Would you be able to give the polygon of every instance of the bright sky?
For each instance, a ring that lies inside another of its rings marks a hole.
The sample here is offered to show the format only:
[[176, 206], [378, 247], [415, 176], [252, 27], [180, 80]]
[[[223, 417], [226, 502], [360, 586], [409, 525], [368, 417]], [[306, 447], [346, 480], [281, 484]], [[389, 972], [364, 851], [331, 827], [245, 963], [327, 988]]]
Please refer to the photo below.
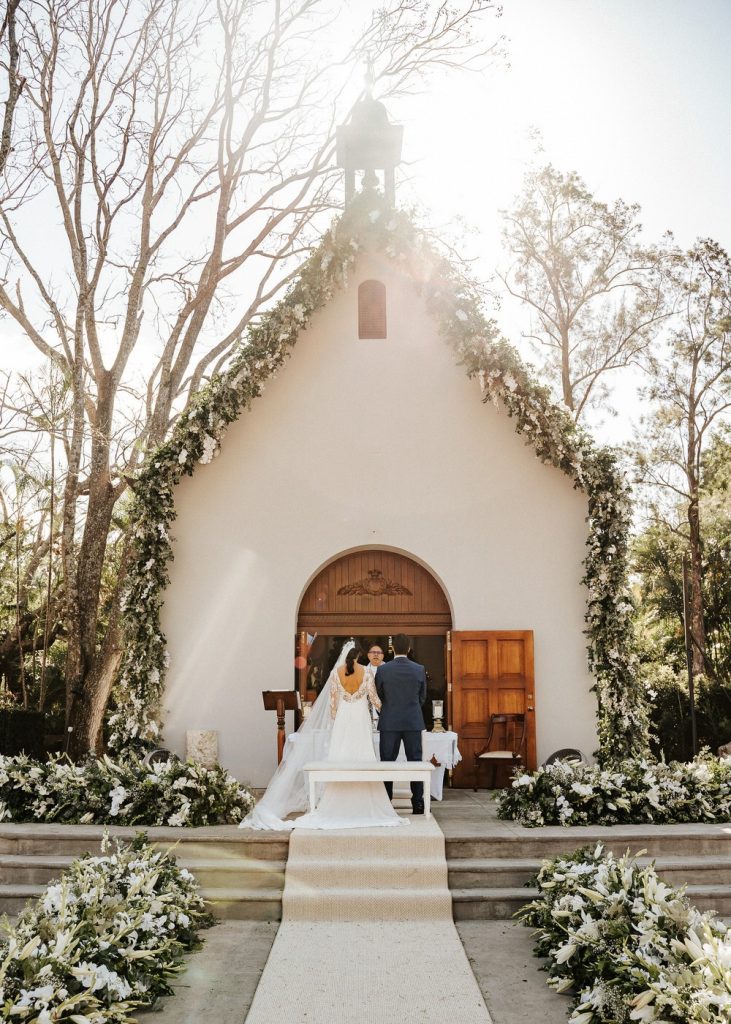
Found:
[[[656, 238], [671, 228], [682, 245], [690, 245], [697, 236], [710, 236], [731, 249], [731, 206], [728, 187], [731, 162], [731, 0], [505, 0], [503, 16], [497, 23], [508, 38], [508, 68], [498, 67], [483, 78], [456, 76], [408, 114], [392, 113], [406, 123], [405, 156], [418, 162], [412, 169], [414, 194], [428, 205], [438, 222], [462, 214], [477, 230], [467, 247], [480, 258], [480, 273], [486, 277], [499, 261], [500, 209], [508, 206], [520, 187], [526, 163], [535, 157], [531, 128], [540, 131], [547, 159], [563, 170], [576, 170], [600, 199], [639, 202], [648, 239]], [[512, 301], [506, 298], [499, 318], [504, 330], [515, 339], [521, 323]], [[622, 415], [599, 430], [606, 440], [621, 440], [630, 430], [629, 417]], [[634, 395], [628, 380], [617, 405], [626, 413]]]
[[410, 148], [422, 150], [433, 147], [422, 167], [431, 206], [472, 212], [482, 232], [493, 235], [497, 208], [507, 202], [520, 184], [524, 162], [531, 157], [530, 128], [537, 127], [543, 138], [547, 157], [562, 168], [577, 170], [600, 196], [610, 199], [619, 196], [642, 204], [647, 231], [658, 234], [670, 226], [683, 244], [708, 234], [731, 246], [731, 208], [728, 197], [731, 156], [731, 2], [727, 0], [506, 0], [499, 24], [508, 38], [509, 69], [498, 69], [482, 79], [457, 77], [422, 106], [420, 120], [407, 123]]
[[[576, 170], [600, 199], [610, 201], [618, 197], [641, 204], [648, 239], [658, 238], [669, 227], [685, 246], [699, 236], [712, 236], [731, 249], [731, 207], [728, 200], [731, 135], [728, 116], [731, 93], [731, 0], [505, 0], [503, 17], [484, 23], [491, 33], [507, 35], [507, 65], [500, 61], [484, 75], [457, 74], [433, 84], [429, 92], [390, 106], [391, 118], [406, 125], [404, 153], [411, 181], [397, 193], [400, 201], [424, 203], [436, 227], [462, 216], [474, 232], [466, 240], [466, 251], [479, 258], [478, 273], [487, 278], [501, 261], [499, 210], [509, 205], [520, 186], [527, 163], [536, 158], [534, 132], [539, 132], [545, 151], [541, 158], [564, 170]], [[628, 379], [618, 398], [622, 416], [601, 426], [600, 437], [618, 441], [629, 432], [633, 386]], [[4, 365], [24, 365], [28, 344], [9, 336], [7, 321], [0, 326], [5, 336]], [[514, 340], [520, 335], [521, 317], [514, 302], [506, 298], [499, 316], [504, 331]], [[358, 0], [342, 10], [337, 29], [345, 29], [349, 20], [360, 22], [377, 0]]]

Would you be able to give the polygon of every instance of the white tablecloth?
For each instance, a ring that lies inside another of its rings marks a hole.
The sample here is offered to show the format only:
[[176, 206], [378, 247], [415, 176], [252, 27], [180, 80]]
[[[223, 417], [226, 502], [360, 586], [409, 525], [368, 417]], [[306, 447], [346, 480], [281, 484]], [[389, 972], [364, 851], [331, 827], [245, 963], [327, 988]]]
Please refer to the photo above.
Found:
[[[432, 761], [432, 757], [437, 763], [431, 777], [431, 799], [442, 800], [445, 769], [451, 769], [462, 760], [457, 744], [458, 738], [457, 733], [450, 731], [435, 733], [424, 730], [422, 737], [422, 757], [424, 761]], [[330, 730], [313, 730], [306, 735], [309, 746], [308, 760], [316, 761], [326, 759]], [[374, 731], [373, 738], [374, 749], [377, 757], [379, 756], [379, 734]], [[300, 742], [302, 737], [296, 733], [289, 735], [288, 742]], [[406, 760], [402, 744], [397, 760]]]

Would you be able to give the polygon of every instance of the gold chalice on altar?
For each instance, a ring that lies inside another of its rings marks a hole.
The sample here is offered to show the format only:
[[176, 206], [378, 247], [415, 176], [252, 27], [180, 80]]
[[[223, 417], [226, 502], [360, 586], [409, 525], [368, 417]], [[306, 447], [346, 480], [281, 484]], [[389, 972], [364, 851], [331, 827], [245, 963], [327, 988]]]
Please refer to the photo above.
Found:
[[445, 732], [442, 722], [443, 716], [444, 700], [432, 700], [433, 722], [432, 732]]

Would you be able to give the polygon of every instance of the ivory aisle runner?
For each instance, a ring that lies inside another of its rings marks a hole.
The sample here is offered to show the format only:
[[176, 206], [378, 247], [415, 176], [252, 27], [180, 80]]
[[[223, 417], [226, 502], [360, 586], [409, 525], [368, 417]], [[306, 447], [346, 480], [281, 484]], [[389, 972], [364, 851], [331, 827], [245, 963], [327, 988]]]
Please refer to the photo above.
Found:
[[412, 818], [409, 827], [332, 831], [296, 830], [291, 834], [283, 898], [283, 918], [245, 1024], [444, 1024], [448, 1021], [490, 1024], [490, 1018], [453, 922], [443, 835], [436, 821]]

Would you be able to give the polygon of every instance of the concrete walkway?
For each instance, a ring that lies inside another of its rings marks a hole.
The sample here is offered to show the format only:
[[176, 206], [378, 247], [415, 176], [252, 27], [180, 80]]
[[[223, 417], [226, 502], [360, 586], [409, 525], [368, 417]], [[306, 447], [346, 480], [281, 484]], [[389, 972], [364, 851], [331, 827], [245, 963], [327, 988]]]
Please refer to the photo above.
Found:
[[566, 1024], [568, 1013], [569, 999], [550, 990], [546, 984], [546, 973], [540, 970], [541, 961], [533, 956], [530, 930], [512, 921], [474, 921], [456, 921], [457, 929], [494, 1024]]
[[265, 965], [278, 928], [278, 922], [242, 921], [224, 921], [204, 933], [204, 946], [186, 958], [186, 968], [175, 983], [173, 995], [160, 1001], [151, 1011], [138, 1011], [136, 1015], [143, 1024], [243, 1024]]
[[[218, 1024], [243, 1024], [250, 1006], [278, 927], [274, 922], [226, 921], [206, 932], [203, 949], [189, 956], [186, 969], [175, 985], [175, 995], [161, 1001], [155, 1010], [138, 1014], [141, 1024], [197, 1024], [204, 1021], [214, 1021]], [[568, 999], [549, 990], [539, 963], [532, 955], [530, 931], [512, 922], [492, 921], [465, 921], [457, 923], [457, 929], [494, 1024], [566, 1024]], [[313, 962], [313, 972], [325, 968]]]

